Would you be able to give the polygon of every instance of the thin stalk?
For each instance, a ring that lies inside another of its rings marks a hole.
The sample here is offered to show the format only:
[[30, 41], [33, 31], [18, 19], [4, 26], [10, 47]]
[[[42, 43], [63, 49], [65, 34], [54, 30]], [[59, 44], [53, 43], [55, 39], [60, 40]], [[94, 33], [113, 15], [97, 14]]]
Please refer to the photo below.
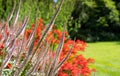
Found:
[[15, 20], [13, 26], [14, 28], [16, 24], [17, 23], [19, 15], [21, 4], [21, 0], [19, 2], [19, 4], [18, 9]]

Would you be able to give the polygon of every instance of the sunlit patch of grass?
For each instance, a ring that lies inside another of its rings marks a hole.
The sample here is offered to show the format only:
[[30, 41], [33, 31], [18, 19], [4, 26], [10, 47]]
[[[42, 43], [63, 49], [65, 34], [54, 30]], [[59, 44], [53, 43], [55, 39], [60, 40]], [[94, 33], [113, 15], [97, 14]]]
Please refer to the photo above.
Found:
[[88, 47], [87, 47], [85, 52], [83, 54], [86, 56], [84, 57], [89, 57], [94, 58], [96, 62], [95, 63], [90, 65], [90, 67], [93, 67], [97, 69], [96, 76], [120, 76], [120, 54], [119, 56], [120, 52], [120, 42], [98, 42], [94, 43], [88, 43]]

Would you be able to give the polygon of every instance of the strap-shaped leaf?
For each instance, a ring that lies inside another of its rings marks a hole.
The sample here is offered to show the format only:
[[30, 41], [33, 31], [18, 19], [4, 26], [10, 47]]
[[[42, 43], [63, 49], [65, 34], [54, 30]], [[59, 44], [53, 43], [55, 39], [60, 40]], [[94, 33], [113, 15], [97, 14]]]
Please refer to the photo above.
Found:
[[14, 6], [10, 15], [8, 18], [7, 22], [8, 24], [11, 20], [15, 11], [16, 6], [16, 2], [14, 0]]
[[66, 26], [64, 26], [63, 35], [62, 33], [62, 38], [58, 47], [56, 51], [56, 55], [55, 55], [50, 67], [50, 70], [48, 76], [54, 76], [55, 75], [54, 71], [56, 67], [57, 63], [58, 65], [59, 59], [58, 59], [60, 56], [60, 54], [62, 50], [64, 43], [65, 32]]
[[[42, 62], [45, 57], [46, 55], [47, 57], [48, 49], [50, 48], [50, 44], [48, 43], [47, 43], [45, 48], [42, 50], [44, 51], [40, 50], [43, 51], [39, 53], [37, 62], [35, 63], [31, 70], [28, 74], [28, 76], [30, 75], [31, 72], [31, 76], [34, 72], [36, 72], [39, 66], [40, 62]], [[43, 54], [42, 56], [40, 55]]]
[[16, 24], [17, 23], [20, 11], [21, 4], [21, 0], [19, 1], [19, 5], [17, 13], [15, 19], [13, 26], [14, 28]]
[[59, 63], [55, 69], [55, 74], [57, 74], [57, 72], [58, 72], [60, 68], [69, 57], [72, 51], [73, 47], [73, 44], [72, 46], [66, 57]]

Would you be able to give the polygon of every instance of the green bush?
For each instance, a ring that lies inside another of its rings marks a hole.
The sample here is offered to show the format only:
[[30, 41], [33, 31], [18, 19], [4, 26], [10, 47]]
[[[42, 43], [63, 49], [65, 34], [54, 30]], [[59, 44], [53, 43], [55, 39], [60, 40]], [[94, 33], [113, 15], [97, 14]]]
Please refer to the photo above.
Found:
[[[118, 36], [118, 34], [116, 33], [119, 32], [120, 33], [120, 31], [118, 31], [118, 27], [120, 29], [120, 10], [119, 10], [119, 6], [118, 6], [120, 3], [119, 1], [115, 0], [113, 1], [113, 0], [95, 0], [93, 1], [93, 0], [76, 0], [75, 6], [74, 6], [74, 10], [72, 12], [71, 16], [74, 19], [70, 20], [70, 24], [68, 28], [69, 31], [69, 33], [73, 39], [76, 36], [76, 38], [79, 38], [84, 40], [87, 41], [87, 40], [89, 37], [90, 36], [90, 39], [89, 40], [94, 41], [94, 40], [96, 41], [99, 40], [99, 38], [98, 37], [100, 37], [100, 40], [103, 40], [104, 41], [104, 40], [115, 40], [118, 39], [119, 36]], [[115, 34], [115, 37], [112, 37], [112, 39], [111, 39], [111, 34], [113, 33], [113, 34]], [[88, 32], [88, 30], [90, 31]], [[104, 32], [104, 34], [102, 32]], [[101, 38], [100, 36], [102, 36]], [[103, 39], [102, 37], [104, 37]], [[109, 34], [109, 37], [108, 37]], [[88, 35], [90, 35], [88, 36]], [[96, 39], [96, 38], [98, 38]], [[117, 31], [117, 32], [116, 31]], [[84, 33], [83, 33], [84, 32]], [[87, 34], [88, 34], [88, 35]], [[116, 35], [117, 34], [117, 35]], [[119, 39], [120, 39], [120, 38]]]

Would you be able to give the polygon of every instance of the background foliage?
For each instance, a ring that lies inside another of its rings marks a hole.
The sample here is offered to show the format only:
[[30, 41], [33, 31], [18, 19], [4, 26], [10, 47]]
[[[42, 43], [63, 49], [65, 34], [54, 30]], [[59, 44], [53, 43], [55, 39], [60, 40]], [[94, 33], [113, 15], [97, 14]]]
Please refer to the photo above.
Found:
[[[68, 23], [68, 30], [71, 37], [72, 38], [77, 37], [75, 38], [81, 39], [87, 41], [98, 41], [115, 40], [119, 40], [120, 38], [119, 32], [120, 26], [120, 0], [65, 0], [65, 1], [62, 8], [61, 12], [58, 17], [56, 23], [56, 25], [64, 25], [65, 21], [69, 22]], [[60, 0], [33, 0], [23, 0], [21, 8], [20, 17], [22, 21], [22, 18], [30, 13], [31, 21], [29, 22], [33, 23], [33, 21], [36, 16], [37, 15], [33, 13], [35, 13], [38, 11], [38, 16], [42, 18], [46, 21], [45, 23], [47, 24], [58, 6]], [[18, 4], [18, 0], [6, 0], [0, 0], [0, 18], [3, 19], [7, 19], [8, 13], [12, 8], [14, 4], [15, 1], [16, 1], [16, 4]], [[61, 29], [61, 26], [57, 26], [57, 27]], [[38, 10], [36, 10], [37, 7]]]
[[[72, 26], [69, 27], [69, 31], [71, 35], [71, 37], [75, 37], [76, 36], [78, 38], [88, 41], [97, 41], [114, 40], [119, 40], [120, 38], [119, 32], [120, 26], [120, 1], [118, 0], [76, 0], [76, 2], [74, 8], [74, 9], [71, 15], [73, 18], [72, 22]], [[73, 29], [74, 28], [76, 29]]]

